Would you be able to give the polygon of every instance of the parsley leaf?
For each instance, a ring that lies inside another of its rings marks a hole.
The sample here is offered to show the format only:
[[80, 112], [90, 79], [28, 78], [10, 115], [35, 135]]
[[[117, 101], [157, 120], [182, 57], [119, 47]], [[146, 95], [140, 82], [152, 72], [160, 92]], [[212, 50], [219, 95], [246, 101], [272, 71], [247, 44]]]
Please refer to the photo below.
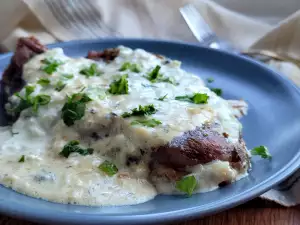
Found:
[[25, 96], [26, 98], [35, 91], [35, 86], [29, 86], [29, 85], [25, 87]]
[[90, 67], [85, 68], [80, 71], [80, 74], [84, 75], [88, 78], [92, 76], [99, 76], [104, 73], [102, 73], [102, 72], [97, 69], [97, 65], [96, 63], [92, 63], [90, 66]]
[[222, 89], [218, 88], [210, 88], [210, 90], [214, 92], [216, 95], [221, 96], [222, 94]]
[[126, 112], [122, 114], [122, 117], [125, 118], [132, 116], [143, 116], [148, 115], [155, 114], [157, 111], [154, 106], [155, 105], [151, 104], [149, 105], [141, 106], [140, 104], [138, 108], [135, 108], [130, 111], [132, 112]]
[[56, 91], [60, 92], [66, 85], [67, 84], [62, 81], [58, 81], [56, 84], [55, 89]]
[[38, 80], [37, 83], [44, 87], [49, 85], [50, 84], [50, 80], [46, 78], [42, 78]]
[[19, 162], [21, 163], [25, 162], [25, 155], [22, 155], [18, 161]]
[[132, 64], [128, 62], [127, 62], [123, 63], [123, 64], [119, 70], [120, 71], [131, 70], [129, 71], [137, 73], [141, 72], [141, 70], [140, 66], [136, 64]]
[[135, 120], [131, 122], [131, 125], [140, 125], [150, 127], [155, 127], [161, 124], [162, 124], [161, 121], [154, 119], [146, 119], [144, 120]]
[[62, 77], [66, 79], [71, 79], [75, 76], [72, 74], [62, 74]]
[[193, 95], [177, 96], [176, 95], [175, 100], [184, 101], [193, 102], [191, 103], [200, 104], [204, 104], [208, 102], [209, 96], [206, 94], [198, 93], [194, 93]]
[[260, 146], [256, 147], [251, 150], [251, 154], [253, 155], [257, 155], [261, 156], [261, 158], [269, 159], [272, 158], [272, 157], [269, 152], [267, 147], [265, 146]]
[[20, 99], [19, 105], [12, 109], [13, 112], [18, 113], [28, 108], [33, 107], [33, 111], [36, 112], [37, 112], [38, 108], [38, 106], [47, 104], [50, 102], [51, 98], [49, 95], [45, 95], [43, 94], [33, 97], [29, 96], [34, 92], [35, 88], [34, 86], [26, 86], [25, 89], [25, 97], [21, 96], [19, 92], [15, 93], [15, 96], [19, 97]]
[[79, 153], [81, 155], [89, 155], [93, 154], [94, 149], [90, 148], [85, 149], [79, 146], [79, 142], [78, 140], [75, 140], [68, 142], [63, 148], [61, 152], [60, 153], [58, 153], [66, 158], [68, 158], [71, 153]]
[[123, 74], [119, 80], [117, 80], [113, 81], [110, 85], [108, 92], [114, 95], [128, 94], [128, 82], [127, 78], [128, 76], [126, 73], [124, 76]]
[[147, 79], [151, 81], [155, 81], [159, 76], [159, 74], [160, 76], [159, 71], [161, 68], [158, 64], [148, 75], [148, 78]]
[[210, 77], [211, 78], [207, 78], [207, 82], [209, 83], [213, 83], [214, 82], [214, 78]]
[[165, 101], [164, 100], [167, 96], [169, 94], [167, 94], [163, 96], [157, 99], [157, 100], [161, 101]]
[[38, 107], [41, 105], [45, 105], [49, 103], [51, 99], [52, 98], [48, 95], [42, 94], [35, 96], [33, 100], [33, 111], [36, 112], [38, 111]]
[[41, 62], [45, 64], [45, 65], [40, 68], [45, 72], [50, 75], [57, 70], [58, 66], [62, 65], [63, 63], [62, 61], [53, 59], [54, 58], [47, 58], [49, 59], [45, 59], [41, 61]]
[[87, 95], [84, 93], [76, 93], [69, 97], [66, 103], [64, 105], [62, 109], [62, 113], [61, 116], [64, 122], [67, 126], [69, 126], [73, 125], [76, 120], [79, 120], [84, 116], [87, 102], [91, 101], [91, 98]]
[[197, 182], [196, 178], [193, 176], [187, 176], [185, 177], [184, 177], [180, 180], [176, 182], [176, 189], [187, 194], [189, 196], [191, 196], [195, 188], [196, 188]]
[[159, 73], [159, 72], [161, 68], [158, 64], [147, 76], [143, 76], [151, 82], [153, 83], [160, 82], [165, 82], [170, 83], [174, 85], [178, 85], [175, 80], [169, 77], [163, 77], [163, 75]]
[[114, 175], [118, 172], [118, 168], [112, 163], [106, 160], [101, 164], [100, 164], [98, 168], [109, 176], [113, 176]]

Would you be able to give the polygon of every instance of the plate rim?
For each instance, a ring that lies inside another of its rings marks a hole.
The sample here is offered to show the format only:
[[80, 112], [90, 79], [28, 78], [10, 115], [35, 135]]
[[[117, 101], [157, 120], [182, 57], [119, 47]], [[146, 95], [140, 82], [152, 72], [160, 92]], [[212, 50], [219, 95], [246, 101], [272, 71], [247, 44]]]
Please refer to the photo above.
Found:
[[[31, 209], [20, 209], [19, 205], [12, 203], [8, 206], [9, 202], [5, 201], [0, 201], [0, 212], [4, 214], [37, 222], [53, 223], [53, 222], [73, 224], [82, 224], [83, 221], [87, 224], [97, 224], [101, 223], [108, 224], [145, 224], [163, 222], [168, 222], [178, 220], [191, 219], [197, 217], [201, 217], [213, 214], [239, 205], [256, 197], [270, 189], [284, 180], [299, 168], [300, 156], [300, 150], [298, 153], [294, 155], [291, 161], [274, 174], [267, 179], [260, 183], [258, 187], [253, 187], [234, 196], [222, 200], [217, 206], [212, 203], [206, 204], [206, 209], [198, 209], [202, 206], [196, 206], [188, 208], [160, 213], [145, 214], [139, 215], [112, 215], [92, 214], [82, 213], [78, 214], [65, 212], [53, 211], [46, 211], [42, 210], [38, 212], [34, 211]], [[57, 47], [63, 48], [74, 45], [89, 44], [101, 44], [117, 42], [132, 42], [149, 43], [172, 44], [182, 46], [187, 46], [201, 50], [212, 51], [225, 56], [234, 58], [238, 60], [242, 60], [261, 68], [272, 76], [276, 76], [282, 83], [293, 89], [293, 94], [296, 94], [300, 100], [300, 89], [290, 80], [285, 76], [281, 76], [279, 72], [268, 67], [264, 64], [247, 57], [217, 49], [212, 49], [192, 43], [181, 41], [137, 38], [101, 38], [103, 39], [81, 40], [75, 40], [64, 42], [59, 42], [52, 44], [46, 46], [50, 48]], [[4, 60], [13, 55], [11, 52], [0, 55], [0, 61]], [[13, 189], [7, 188], [11, 191], [15, 192]], [[88, 216], [88, 220], [84, 219]]]

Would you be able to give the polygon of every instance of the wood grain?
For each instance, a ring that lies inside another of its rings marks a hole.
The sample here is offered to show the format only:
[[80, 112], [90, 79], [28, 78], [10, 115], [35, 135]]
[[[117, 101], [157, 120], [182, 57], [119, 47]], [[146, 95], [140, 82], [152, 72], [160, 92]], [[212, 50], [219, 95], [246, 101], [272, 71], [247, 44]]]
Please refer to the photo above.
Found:
[[[300, 206], [290, 208], [286, 208], [274, 203], [266, 201], [259, 199], [255, 199], [245, 204], [233, 209], [214, 215], [205, 218], [189, 221], [178, 223], [170, 223], [173, 225], [300, 225]], [[4, 216], [0, 216], [0, 225], [38, 225], [35, 223], [33, 223], [15, 219]]]

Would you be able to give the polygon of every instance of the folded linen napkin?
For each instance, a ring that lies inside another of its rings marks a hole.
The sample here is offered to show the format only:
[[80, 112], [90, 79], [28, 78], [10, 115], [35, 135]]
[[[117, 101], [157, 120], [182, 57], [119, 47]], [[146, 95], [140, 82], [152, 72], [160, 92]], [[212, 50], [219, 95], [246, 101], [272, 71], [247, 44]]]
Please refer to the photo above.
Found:
[[[300, 11], [296, 12], [281, 22], [277, 23], [281, 18], [266, 18], [240, 10], [244, 15], [225, 8], [212, 1], [204, 0], [128, 0], [124, 1], [118, 0], [13, 0], [0, 2], [0, 14], [2, 18], [0, 22], [0, 40], [2, 48], [6, 50], [14, 50], [17, 38], [21, 36], [35, 35], [43, 44], [47, 44], [58, 41], [65, 41], [77, 39], [87, 39], [105, 37], [144, 37], [181, 40], [197, 43], [194, 37], [179, 13], [178, 9], [187, 3], [193, 3], [218, 36], [231, 43], [238, 49], [243, 50], [251, 49], [256, 50], [269, 50], [296, 60], [300, 60]], [[278, 188], [265, 193], [261, 197], [274, 201], [286, 206], [292, 206], [300, 203], [300, 195], [297, 191], [300, 186], [300, 170]], [[288, 61], [281, 61], [271, 60], [266, 63], [280, 71], [300, 86], [300, 70], [298, 66]], [[234, 9], [242, 9], [242, 3], [247, 8], [251, 8], [253, 12], [257, 12], [266, 1], [255, 0], [251, 1], [225, 0], [214, 0]], [[287, 12], [284, 1], [274, 0], [271, 5], [267, 5], [270, 13], [275, 11], [289, 13], [300, 8], [300, 2], [293, 1], [293, 7]], [[277, 8], [271, 8], [277, 4]], [[253, 8], [254, 4], [258, 8]]]

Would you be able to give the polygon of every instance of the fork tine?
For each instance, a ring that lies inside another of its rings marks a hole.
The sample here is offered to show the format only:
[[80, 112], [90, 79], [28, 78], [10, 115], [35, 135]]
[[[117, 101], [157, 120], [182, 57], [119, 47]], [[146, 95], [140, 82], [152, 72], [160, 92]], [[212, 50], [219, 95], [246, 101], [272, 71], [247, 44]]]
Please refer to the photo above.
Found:
[[179, 10], [184, 19], [189, 27], [196, 38], [201, 44], [208, 45], [212, 42], [213, 42], [217, 39], [216, 35], [205, 21], [198, 11], [197, 10], [192, 4], [188, 4], [179, 9]]

